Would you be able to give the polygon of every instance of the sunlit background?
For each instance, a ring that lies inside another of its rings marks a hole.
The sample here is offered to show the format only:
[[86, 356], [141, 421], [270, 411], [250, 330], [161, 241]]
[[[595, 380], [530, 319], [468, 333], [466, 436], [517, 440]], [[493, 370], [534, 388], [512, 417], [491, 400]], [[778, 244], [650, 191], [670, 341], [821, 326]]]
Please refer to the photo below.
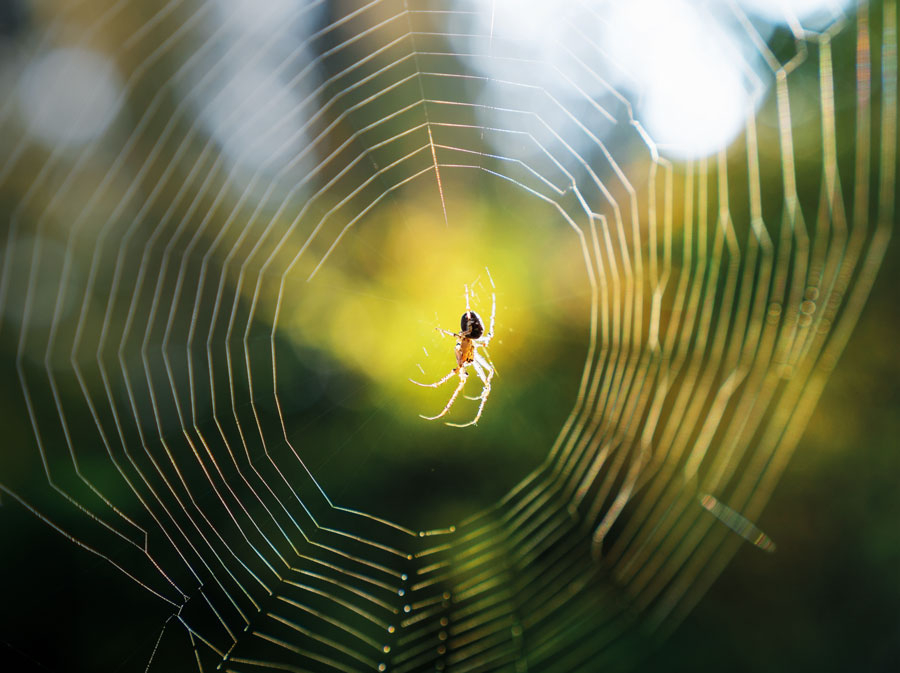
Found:
[[[3, 448], [0, 452], [1, 671], [261, 670], [386, 671], [578, 670], [891, 671], [900, 669], [900, 366], [896, 302], [900, 251], [891, 236], [896, 185], [896, 3], [804, 0], [570, 2], [446, 0], [442, 2], [12, 1], [0, 7], [0, 264]], [[445, 419], [423, 420], [443, 410], [457, 384], [425, 389], [455, 367], [454, 337], [467, 302], [487, 321], [496, 303], [496, 329], [487, 352], [497, 372], [477, 427], [453, 428], [474, 418], [482, 388], [474, 373]], [[752, 521], [778, 545], [769, 554], [739, 536]], [[707, 491], [735, 508], [719, 521], [699, 505]]]

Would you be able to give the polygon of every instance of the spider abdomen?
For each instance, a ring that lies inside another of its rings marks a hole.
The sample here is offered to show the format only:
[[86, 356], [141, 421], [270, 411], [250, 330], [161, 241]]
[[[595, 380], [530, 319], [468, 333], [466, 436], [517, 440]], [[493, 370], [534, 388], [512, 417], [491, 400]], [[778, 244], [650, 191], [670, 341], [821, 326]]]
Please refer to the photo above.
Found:
[[475, 353], [475, 345], [470, 338], [464, 338], [459, 341], [457, 348], [457, 360], [458, 366], [462, 366], [465, 364], [469, 364], [474, 361]]
[[461, 318], [461, 334], [471, 339], [479, 339], [484, 333], [484, 326], [482, 321], [478, 314], [471, 310], [464, 313]]

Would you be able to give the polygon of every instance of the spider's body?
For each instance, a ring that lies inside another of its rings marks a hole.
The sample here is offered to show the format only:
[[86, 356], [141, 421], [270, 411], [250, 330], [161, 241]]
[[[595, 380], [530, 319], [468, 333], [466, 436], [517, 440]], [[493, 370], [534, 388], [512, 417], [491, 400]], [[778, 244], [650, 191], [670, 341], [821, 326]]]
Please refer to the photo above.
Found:
[[491, 388], [490, 383], [494, 373], [494, 367], [478, 352], [478, 348], [485, 348], [493, 337], [494, 323], [496, 308], [496, 298], [492, 292], [492, 311], [489, 330], [485, 334], [484, 325], [479, 315], [469, 308], [468, 288], [466, 288], [466, 311], [461, 317], [459, 334], [438, 328], [441, 333], [455, 337], [457, 341], [455, 352], [457, 364], [445, 377], [433, 384], [424, 384], [410, 379], [411, 382], [424, 387], [437, 387], [446, 382], [455, 375], [459, 377], [459, 383], [444, 409], [434, 417], [421, 416], [428, 420], [434, 420], [448, 413], [467, 380], [469, 365], [474, 368], [483, 385], [481, 396], [472, 399], [481, 400], [475, 419], [465, 424], [446, 423], [453, 426], [462, 427], [476, 424], [480, 417]]
[[466, 364], [474, 363], [476, 345], [478, 340], [484, 335], [484, 326], [479, 316], [473, 311], [468, 311], [462, 315], [461, 322], [461, 333], [453, 335], [458, 337], [456, 349], [457, 366], [460, 367]]

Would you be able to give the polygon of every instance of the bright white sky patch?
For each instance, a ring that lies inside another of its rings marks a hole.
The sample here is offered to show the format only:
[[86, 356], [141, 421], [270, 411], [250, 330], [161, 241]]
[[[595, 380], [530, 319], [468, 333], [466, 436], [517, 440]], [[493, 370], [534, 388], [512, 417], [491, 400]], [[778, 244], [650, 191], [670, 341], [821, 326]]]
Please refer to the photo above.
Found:
[[[558, 3], [545, 0], [494, 0], [491, 5], [493, 33], [509, 38], [524, 40], [532, 40], [538, 43], [546, 41], [548, 31], [558, 22], [560, 15], [567, 5], [563, 2]], [[476, 4], [475, 8], [484, 9]]]
[[[567, 68], [567, 52], [588, 40], [597, 48], [589, 53], [599, 79], [610, 83], [632, 103], [634, 114], [663, 154], [676, 158], [694, 158], [708, 155], [733, 142], [744, 129], [747, 117], [755, 113], [774, 81], [774, 74], [767, 69], [756, 45], [737, 18], [742, 11], [752, 17], [765, 40], [773, 28], [795, 18], [804, 28], [817, 31], [826, 28], [857, 3], [853, 0], [737, 0], [735, 6], [718, 0], [616, 0], [576, 3], [571, 0], [458, 0], [472, 26], [460, 25], [461, 35], [494, 36], [494, 48], [471, 60], [473, 68], [499, 80], [518, 80], [509, 71], [513, 62], [491, 57], [504, 53], [495, 40], [507, 40], [527, 46], [526, 57]], [[581, 89], [603, 106], [603, 89], [592, 90], [589, 83]], [[595, 60], [598, 52], [609, 58], [604, 68], [604, 59]], [[466, 55], [468, 46], [463, 42], [458, 50]]]
[[747, 115], [753, 112], [752, 92], [742, 70], [746, 66], [738, 42], [710, 15], [681, 0], [634, 0], [609, 6], [611, 12], [605, 26], [603, 41], [609, 51], [611, 59], [633, 78], [633, 87], [638, 91], [636, 114], [650, 135], [664, 153], [686, 158], [707, 155], [728, 144], [742, 130]]
[[804, 28], [811, 30], [821, 30], [825, 28], [857, 3], [853, 0], [739, 0], [739, 4], [746, 12], [754, 14], [772, 23], [785, 23], [791, 17], [796, 18]]
[[46, 53], [26, 66], [16, 92], [19, 112], [28, 132], [48, 147], [81, 145], [97, 138], [103, 134], [119, 110], [121, 85], [117, 72], [111, 60], [96, 52], [78, 48], [61, 48]]

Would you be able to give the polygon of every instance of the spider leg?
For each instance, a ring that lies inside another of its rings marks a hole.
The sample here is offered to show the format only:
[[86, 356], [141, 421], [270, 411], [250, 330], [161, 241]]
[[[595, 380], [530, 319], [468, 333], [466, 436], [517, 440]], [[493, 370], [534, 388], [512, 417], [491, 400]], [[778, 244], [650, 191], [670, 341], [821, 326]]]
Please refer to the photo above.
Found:
[[473, 420], [467, 423], [461, 424], [451, 423], [447, 422], [446, 425], [457, 427], [466, 427], [477, 424], [491, 390], [490, 382], [494, 374], [493, 368], [487, 367], [487, 374], [480, 364], [473, 362], [472, 364], [483, 384], [483, 390], [480, 398], [481, 400], [477, 413]]
[[432, 387], [436, 388], [440, 386], [451, 378], [457, 373], [457, 369], [455, 368], [444, 377], [440, 380], [434, 383], [429, 384], [421, 383], [410, 378], [409, 381], [417, 385], [424, 387]]
[[444, 408], [438, 415], [430, 417], [423, 415], [419, 415], [426, 420], [435, 420], [443, 416], [448, 413], [454, 402], [465, 384], [466, 380], [468, 376], [468, 372], [464, 366], [459, 369], [459, 376], [460, 382], [456, 389], [450, 398], [447, 404]]
[[496, 308], [496, 294], [492, 291], [492, 308], [488, 331], [477, 340], [478, 344], [482, 347], [486, 347], [490, 342], [494, 335]]
[[459, 335], [455, 333], [445, 329], [437, 327], [436, 330], [437, 331], [445, 335], [454, 337], [458, 337]]
[[[474, 358], [473, 367], [484, 385], [485, 381], [485, 370], [489, 370], [493, 372], [492, 375], [497, 373], [492, 364], [486, 361], [480, 354], [476, 352]], [[467, 399], [475, 401], [481, 400], [484, 394], [484, 390], [479, 396], [463, 396]]]
[[494, 333], [496, 310], [496, 301], [495, 286], [491, 275], [489, 269], [485, 267], [486, 272], [490, 281], [492, 288], [492, 309], [489, 324], [488, 332], [482, 337], [483, 345], [487, 345], [493, 337]]
[[492, 370], [495, 375], [500, 375], [485, 348], [484, 353], [486, 354], [483, 356], [478, 352], [476, 352], [475, 357], [475, 361], [482, 365], [486, 369]]

